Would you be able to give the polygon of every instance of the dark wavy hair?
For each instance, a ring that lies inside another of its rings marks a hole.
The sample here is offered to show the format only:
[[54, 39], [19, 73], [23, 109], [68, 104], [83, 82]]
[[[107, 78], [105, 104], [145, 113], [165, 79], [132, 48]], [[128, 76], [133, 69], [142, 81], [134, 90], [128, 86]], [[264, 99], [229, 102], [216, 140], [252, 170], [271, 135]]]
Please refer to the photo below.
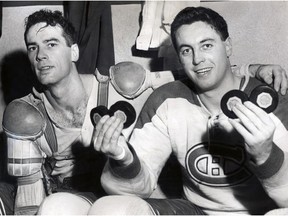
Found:
[[38, 23], [43, 22], [47, 24], [46, 26], [54, 26], [58, 25], [62, 27], [63, 31], [63, 37], [65, 38], [66, 42], [69, 47], [73, 44], [76, 43], [76, 36], [75, 29], [71, 23], [62, 15], [62, 12], [58, 11], [57, 10], [52, 12], [52, 11], [47, 9], [43, 9], [38, 11], [37, 11], [30, 15], [25, 19], [25, 28], [24, 37], [26, 45], [27, 43], [27, 34], [30, 28], [34, 25]]
[[171, 37], [174, 48], [177, 50], [176, 41], [175, 35], [177, 30], [183, 25], [187, 24], [191, 24], [195, 22], [200, 21], [204, 22], [210, 25], [220, 36], [223, 41], [224, 41], [229, 37], [228, 28], [227, 24], [223, 17], [216, 12], [211, 9], [203, 7], [187, 7], [178, 13], [174, 19], [174, 20], [171, 25]]

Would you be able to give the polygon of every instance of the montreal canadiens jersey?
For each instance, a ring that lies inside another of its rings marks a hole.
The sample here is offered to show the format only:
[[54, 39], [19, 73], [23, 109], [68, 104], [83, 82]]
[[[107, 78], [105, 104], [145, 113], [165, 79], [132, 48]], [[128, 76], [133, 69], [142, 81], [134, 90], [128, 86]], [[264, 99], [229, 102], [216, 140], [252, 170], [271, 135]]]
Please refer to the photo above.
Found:
[[[238, 213], [251, 214], [262, 214], [274, 208], [288, 206], [288, 174], [287, 170], [288, 134], [287, 130], [288, 126], [288, 97], [279, 95], [279, 104], [276, 110], [269, 114], [276, 126], [273, 141], [272, 153], [266, 162], [260, 166], [253, 165], [250, 161], [249, 156], [246, 152], [243, 139], [235, 130], [224, 129], [213, 123], [215, 119], [224, 114], [213, 116], [203, 107], [194, 90], [190, 80], [179, 80], [160, 87], [152, 93], [143, 108], [129, 142], [135, 151], [140, 162], [125, 168], [131, 170], [124, 172], [115, 168], [111, 162], [105, 167], [102, 177], [102, 185], [108, 193], [117, 194], [136, 194], [147, 199], [157, 185], [157, 181], [163, 167], [172, 153], [176, 156], [181, 166], [184, 195], [186, 199], [199, 206], [208, 214]], [[242, 87], [248, 95], [261, 82], [252, 78]], [[130, 174], [135, 172], [138, 168], [137, 174]]]

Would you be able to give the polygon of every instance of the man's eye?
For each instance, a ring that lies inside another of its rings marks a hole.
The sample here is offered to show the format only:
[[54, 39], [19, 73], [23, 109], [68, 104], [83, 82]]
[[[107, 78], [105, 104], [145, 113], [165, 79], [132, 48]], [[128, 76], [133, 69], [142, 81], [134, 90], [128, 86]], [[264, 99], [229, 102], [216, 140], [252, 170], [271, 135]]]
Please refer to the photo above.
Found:
[[204, 44], [203, 47], [205, 49], [209, 49], [213, 47], [213, 45], [211, 44]]
[[192, 49], [186, 48], [182, 50], [181, 49], [181, 54], [185, 56], [190, 55], [192, 51], [190, 50]]
[[58, 44], [54, 43], [50, 43], [46, 46], [50, 47], [54, 47]]
[[27, 48], [28, 52], [31, 52], [36, 50], [36, 47], [32, 46], [31, 46]]

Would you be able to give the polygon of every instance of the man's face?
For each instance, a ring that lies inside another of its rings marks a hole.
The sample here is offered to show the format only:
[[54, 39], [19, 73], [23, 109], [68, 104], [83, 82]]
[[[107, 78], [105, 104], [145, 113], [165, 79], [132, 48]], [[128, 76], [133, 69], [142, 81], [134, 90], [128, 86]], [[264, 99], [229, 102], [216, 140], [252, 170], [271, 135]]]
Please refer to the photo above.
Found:
[[185, 71], [189, 78], [193, 81], [200, 91], [208, 91], [217, 88], [228, 75], [227, 71], [230, 71], [230, 66], [228, 56], [230, 56], [232, 51], [230, 40], [222, 41], [219, 34], [214, 30], [211, 26], [204, 22], [199, 21], [189, 25], [184, 25], [179, 28], [176, 33], [177, 52], [181, 63]]
[[44, 85], [51, 85], [55, 84], [59, 82], [68, 76], [71, 71], [73, 58], [73, 44], [72, 48], [67, 46], [65, 39], [62, 35], [62, 28], [58, 26], [46, 26], [46, 23], [42, 22], [34, 25], [29, 30], [26, 37], [27, 43], [27, 50], [29, 59], [32, 65], [32, 67], [40, 83]]

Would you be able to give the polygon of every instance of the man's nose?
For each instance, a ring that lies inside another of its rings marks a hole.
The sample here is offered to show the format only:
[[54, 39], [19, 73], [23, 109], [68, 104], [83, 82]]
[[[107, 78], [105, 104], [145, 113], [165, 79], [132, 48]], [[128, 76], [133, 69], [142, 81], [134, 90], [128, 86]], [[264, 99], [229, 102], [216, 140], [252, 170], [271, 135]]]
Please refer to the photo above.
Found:
[[205, 59], [203, 53], [200, 51], [195, 50], [197, 51], [195, 51], [194, 49], [193, 58], [193, 64], [196, 65], [201, 64], [199, 63], [204, 62]]
[[44, 49], [38, 48], [38, 50], [36, 58], [37, 61], [41, 61], [41, 60], [49, 58], [48, 57], [48, 56]]

